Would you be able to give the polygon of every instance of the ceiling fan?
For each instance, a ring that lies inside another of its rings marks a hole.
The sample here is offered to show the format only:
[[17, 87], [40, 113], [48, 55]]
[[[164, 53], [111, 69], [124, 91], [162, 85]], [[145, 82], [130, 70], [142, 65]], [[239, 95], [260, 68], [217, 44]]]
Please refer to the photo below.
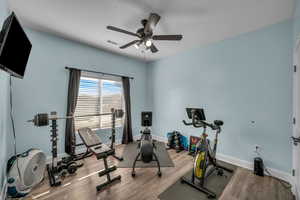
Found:
[[181, 40], [183, 36], [181, 35], [153, 35], [153, 30], [156, 26], [160, 19], [159, 15], [155, 13], [151, 13], [148, 19], [145, 19], [141, 20], [143, 27], [137, 30], [137, 32], [135, 33], [128, 31], [112, 26], [107, 26], [107, 29], [111, 30], [138, 37], [139, 39], [133, 41], [120, 47], [122, 49], [124, 49], [134, 45], [137, 49], [140, 45], [144, 44], [146, 48], [146, 49], [150, 49], [152, 53], [155, 53], [159, 51], [153, 43], [153, 40], [166, 40], [179, 41]]

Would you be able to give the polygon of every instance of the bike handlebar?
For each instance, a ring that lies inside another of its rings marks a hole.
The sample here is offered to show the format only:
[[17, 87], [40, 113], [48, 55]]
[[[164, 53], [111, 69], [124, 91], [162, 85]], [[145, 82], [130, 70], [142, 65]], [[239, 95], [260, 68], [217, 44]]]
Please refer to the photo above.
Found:
[[191, 126], [192, 124], [195, 128], [199, 128], [204, 126], [203, 125], [198, 123], [187, 123], [184, 119], [183, 122], [186, 126]]
[[194, 124], [192, 123], [188, 123], [184, 120], [181, 121], [185, 124], [183, 125], [189, 126]]
[[214, 130], [220, 129], [220, 126], [215, 124], [206, 122], [202, 120], [199, 120], [195, 119], [194, 115], [192, 118], [192, 122], [190, 123], [189, 123], [184, 120], [181, 122], [185, 123], [183, 124], [187, 126], [191, 126], [191, 125], [195, 127], [195, 128], [199, 128], [204, 127], [204, 128], [209, 127]]

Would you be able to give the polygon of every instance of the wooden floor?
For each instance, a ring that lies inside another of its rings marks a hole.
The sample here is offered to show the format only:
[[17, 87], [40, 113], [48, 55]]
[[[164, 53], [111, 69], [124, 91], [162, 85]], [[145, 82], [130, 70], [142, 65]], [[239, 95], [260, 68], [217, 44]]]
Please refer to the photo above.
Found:
[[[96, 172], [103, 168], [103, 161], [97, 161], [94, 157], [83, 160], [85, 165], [77, 171], [76, 175], [65, 178], [62, 186], [54, 188], [49, 187], [47, 178], [27, 196], [26, 199], [37, 199], [41, 200], [45, 199], [56, 200], [95, 200], [93, 199], [102, 200], [157, 200], [157, 196], [161, 193], [192, 168], [192, 157], [183, 152], [178, 154], [171, 150], [169, 152], [175, 166], [174, 168], [162, 168], [163, 176], [160, 178], [156, 175], [157, 169], [153, 168], [139, 169], [135, 170], [137, 174], [135, 178], [131, 178], [131, 169], [120, 168], [112, 174], [122, 175], [122, 181], [97, 194], [95, 187], [101, 182], [105, 181], [104, 177], [99, 178]], [[293, 200], [291, 192], [286, 190], [278, 181], [269, 177], [262, 178], [252, 175], [252, 173], [246, 169], [238, 168], [238, 169], [223, 193], [220, 199], [225, 200], [266, 200], [270, 199], [275, 200]], [[110, 158], [109, 161], [110, 164], [117, 164], [116, 159]], [[121, 145], [116, 148], [118, 153], [122, 152], [123, 146]]]
[[248, 169], [238, 168], [219, 199], [222, 200], [256, 200], [260, 199], [271, 200], [292, 200], [294, 199], [290, 189], [286, 189], [287, 185], [284, 183], [280, 182], [276, 179], [271, 177], [263, 177], [257, 176], [250, 172]]

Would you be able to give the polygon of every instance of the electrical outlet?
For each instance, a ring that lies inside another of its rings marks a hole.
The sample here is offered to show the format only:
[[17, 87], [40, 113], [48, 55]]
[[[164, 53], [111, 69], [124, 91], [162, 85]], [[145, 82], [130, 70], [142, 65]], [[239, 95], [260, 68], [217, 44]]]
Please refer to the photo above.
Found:
[[254, 151], [256, 154], [260, 154], [261, 150], [261, 146], [256, 144], [255, 146], [254, 144]]

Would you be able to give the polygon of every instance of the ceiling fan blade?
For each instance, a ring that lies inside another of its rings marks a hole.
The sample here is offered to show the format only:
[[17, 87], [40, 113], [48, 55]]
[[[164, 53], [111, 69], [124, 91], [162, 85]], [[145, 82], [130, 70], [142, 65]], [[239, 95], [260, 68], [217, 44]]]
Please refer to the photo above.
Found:
[[138, 34], [124, 30], [113, 26], [107, 26], [107, 29], [119, 32], [130, 35], [135, 36], [140, 38], [140, 36]]
[[151, 38], [154, 40], [178, 40], [178, 41], [182, 39], [184, 37], [181, 35], [156, 35]]
[[152, 42], [152, 45], [150, 47], [151, 52], [154, 53], [158, 52], [158, 50], [154, 44]]
[[122, 49], [124, 49], [131, 46], [140, 42], [140, 40], [135, 40], [131, 42], [120, 47]]
[[145, 34], [152, 34], [153, 32], [153, 30], [159, 21], [160, 20], [160, 16], [159, 15], [155, 13], [151, 13], [148, 19], [148, 21], [146, 25], [145, 24], [145, 28], [144, 30]]

